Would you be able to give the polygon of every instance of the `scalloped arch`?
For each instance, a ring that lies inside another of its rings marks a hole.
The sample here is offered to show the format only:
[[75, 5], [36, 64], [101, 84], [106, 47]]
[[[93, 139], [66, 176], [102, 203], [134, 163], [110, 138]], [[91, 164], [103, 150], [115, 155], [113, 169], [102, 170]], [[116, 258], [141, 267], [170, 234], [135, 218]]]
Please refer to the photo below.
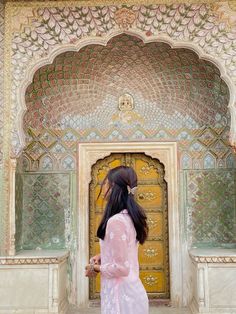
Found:
[[52, 63], [57, 56], [68, 51], [75, 51], [77, 52], [82, 48], [89, 45], [94, 44], [106, 46], [107, 44], [112, 38], [122, 34], [125, 34], [136, 37], [142, 40], [145, 44], [153, 42], [160, 42], [168, 44], [173, 49], [183, 48], [188, 49], [196, 53], [199, 58], [210, 62], [216, 66], [220, 70], [221, 79], [224, 80], [228, 87], [230, 96], [228, 105], [231, 116], [230, 139], [231, 145], [236, 145], [236, 109], [235, 105], [236, 99], [236, 92], [235, 85], [231, 77], [227, 73], [227, 68], [220, 59], [212, 55], [205, 53], [201, 47], [189, 41], [177, 41], [166, 35], [154, 36], [149, 37], [144, 33], [135, 30], [123, 31], [117, 30], [109, 33], [107, 36], [102, 37], [91, 37], [79, 40], [77, 43], [64, 44], [54, 49], [46, 56], [37, 61], [30, 64], [26, 73], [25, 77], [18, 88], [16, 96], [20, 109], [17, 118], [17, 129], [20, 142], [21, 153], [25, 145], [25, 135], [23, 129], [23, 116], [27, 109], [25, 101], [25, 95], [28, 85], [32, 82], [34, 74], [39, 68]]

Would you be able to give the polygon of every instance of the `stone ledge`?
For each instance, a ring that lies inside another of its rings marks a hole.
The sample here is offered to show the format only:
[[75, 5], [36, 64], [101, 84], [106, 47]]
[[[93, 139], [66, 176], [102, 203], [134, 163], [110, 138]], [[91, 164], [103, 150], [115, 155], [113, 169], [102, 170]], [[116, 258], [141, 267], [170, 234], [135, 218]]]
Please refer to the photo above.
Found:
[[194, 262], [201, 263], [236, 263], [236, 249], [215, 248], [197, 248], [189, 250], [189, 254], [191, 258]]
[[0, 265], [25, 265], [44, 264], [58, 264], [66, 260], [70, 253], [66, 250], [23, 250], [25, 251], [20, 251], [14, 256], [6, 256], [0, 257]]

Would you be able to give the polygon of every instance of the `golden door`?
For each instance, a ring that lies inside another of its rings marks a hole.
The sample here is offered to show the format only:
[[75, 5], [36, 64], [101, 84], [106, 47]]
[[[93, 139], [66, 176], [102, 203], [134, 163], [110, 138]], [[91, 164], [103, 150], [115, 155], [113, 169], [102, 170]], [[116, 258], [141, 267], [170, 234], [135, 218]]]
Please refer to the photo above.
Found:
[[[99, 253], [99, 240], [96, 236], [96, 232], [105, 206], [105, 202], [101, 196], [98, 198], [101, 184], [107, 173], [111, 169], [120, 165], [126, 165], [134, 168], [138, 177], [138, 188], [135, 198], [145, 210], [148, 218], [149, 234], [148, 238], [144, 245], [139, 245], [140, 277], [150, 299], [155, 299], [160, 298], [169, 299], [169, 269], [168, 246], [167, 184], [164, 179], [164, 169], [162, 164], [157, 160], [147, 156], [142, 153], [125, 153], [119, 154], [117, 153], [98, 161], [92, 168], [92, 180], [90, 184], [90, 211], [89, 215], [90, 245], [90, 257]], [[94, 299], [99, 298], [100, 288], [100, 275], [95, 279], [90, 279], [90, 299]]]

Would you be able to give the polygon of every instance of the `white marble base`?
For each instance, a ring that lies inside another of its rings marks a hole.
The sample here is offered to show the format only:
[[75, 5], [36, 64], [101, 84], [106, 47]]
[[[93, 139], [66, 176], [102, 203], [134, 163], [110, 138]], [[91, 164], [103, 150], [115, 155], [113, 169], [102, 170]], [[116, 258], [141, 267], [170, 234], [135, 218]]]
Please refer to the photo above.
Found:
[[[149, 314], [191, 314], [188, 308], [183, 308], [165, 307], [163, 306], [150, 306], [149, 309]], [[79, 309], [75, 308], [71, 308], [69, 309], [68, 314], [101, 314], [101, 308], [99, 307], [96, 307], [92, 308], [83, 308]]]
[[232, 249], [215, 249], [195, 249], [190, 251], [190, 255], [192, 260], [193, 288], [193, 297], [190, 306], [192, 313], [196, 314], [201, 313], [224, 314], [236, 314], [236, 250]]
[[0, 257], [0, 314], [65, 314], [67, 310], [68, 306], [66, 289], [67, 277], [67, 261], [68, 253], [65, 251], [49, 251], [42, 250], [38, 251], [22, 251], [17, 255], [10, 257]]

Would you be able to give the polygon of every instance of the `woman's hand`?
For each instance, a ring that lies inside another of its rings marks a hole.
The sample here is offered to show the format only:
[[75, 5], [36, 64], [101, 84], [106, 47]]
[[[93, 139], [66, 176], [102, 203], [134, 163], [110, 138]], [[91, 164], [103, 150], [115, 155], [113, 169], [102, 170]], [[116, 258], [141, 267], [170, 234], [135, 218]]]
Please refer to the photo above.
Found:
[[98, 276], [97, 275], [99, 271], [100, 273], [100, 265], [90, 264], [88, 264], [85, 268], [85, 276], [90, 278]]
[[96, 255], [90, 258], [90, 262], [92, 265], [92, 263], [96, 265], [100, 265], [101, 263], [101, 255], [99, 254]]

